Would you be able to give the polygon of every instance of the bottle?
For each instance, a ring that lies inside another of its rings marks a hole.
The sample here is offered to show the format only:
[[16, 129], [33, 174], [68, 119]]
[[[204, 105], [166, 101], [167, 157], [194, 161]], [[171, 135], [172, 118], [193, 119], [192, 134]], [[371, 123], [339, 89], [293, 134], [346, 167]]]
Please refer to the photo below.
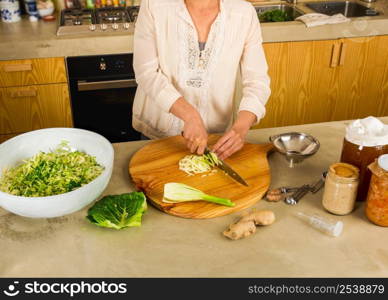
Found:
[[86, 0], [86, 7], [89, 9], [94, 9], [94, 4], [93, 0]]
[[322, 200], [322, 204], [325, 209], [333, 214], [342, 215], [346, 215], [353, 211], [355, 203], [359, 181], [359, 169], [349, 164], [343, 163], [335, 163], [330, 166], [325, 181], [325, 186]]
[[301, 212], [297, 212], [296, 215], [298, 217], [306, 222], [316, 229], [324, 233], [334, 237], [337, 237], [342, 233], [343, 229], [343, 222], [339, 221], [335, 221], [330, 219], [325, 218], [316, 214], [309, 215]]
[[29, 20], [33, 22], [36, 21], [38, 21], [39, 17], [38, 9], [37, 8], [37, 4], [36, 0], [25, 0], [25, 6], [26, 10], [29, 15]]
[[73, 0], [65, 0], [65, 8], [68, 9], [74, 8], [74, 4]]
[[388, 155], [383, 155], [378, 158], [378, 160], [369, 165], [372, 175], [365, 208], [365, 212], [368, 219], [373, 223], [377, 225], [382, 226], [388, 227]]
[[360, 181], [357, 194], [357, 201], [365, 201], [367, 196], [371, 175], [372, 175], [368, 167], [376, 158], [383, 154], [388, 154], [388, 125], [383, 124], [381, 121], [373, 117], [368, 117], [363, 119], [357, 120], [350, 124], [346, 129], [346, 135], [344, 139], [341, 157], [340, 161], [346, 163], [353, 165], [359, 168], [360, 171], [359, 176], [359, 181]]

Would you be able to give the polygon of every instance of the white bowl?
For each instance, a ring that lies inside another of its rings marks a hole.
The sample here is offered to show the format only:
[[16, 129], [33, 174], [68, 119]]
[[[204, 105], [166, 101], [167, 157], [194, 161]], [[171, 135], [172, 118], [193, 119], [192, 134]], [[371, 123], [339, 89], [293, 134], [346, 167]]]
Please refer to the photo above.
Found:
[[48, 7], [50, 8], [46, 8], [38, 9], [38, 12], [41, 17], [44, 17], [50, 15], [54, 12], [54, 7]]
[[15, 137], [0, 144], [0, 173], [6, 168], [13, 167], [19, 163], [24, 159], [32, 157], [40, 151], [47, 152], [54, 149], [63, 141], [68, 141], [71, 147], [96, 157], [97, 162], [106, 168], [101, 175], [88, 184], [70, 192], [53, 196], [41, 197], [27, 197], [17, 196], [6, 193], [0, 191], [0, 206], [9, 211], [22, 216], [34, 218], [46, 218], [57, 217], [72, 213], [83, 208], [99, 197], [108, 184], [111, 176], [113, 167], [114, 151], [110, 142], [102, 136], [96, 133], [86, 130], [71, 128], [51, 128], [33, 131]]

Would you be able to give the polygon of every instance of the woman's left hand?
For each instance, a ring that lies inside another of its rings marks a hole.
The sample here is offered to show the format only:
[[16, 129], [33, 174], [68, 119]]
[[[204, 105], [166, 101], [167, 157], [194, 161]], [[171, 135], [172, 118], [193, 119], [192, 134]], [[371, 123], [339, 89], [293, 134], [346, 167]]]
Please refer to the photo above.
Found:
[[256, 121], [256, 116], [252, 113], [248, 111], [240, 111], [238, 118], [230, 130], [223, 135], [212, 148], [212, 151], [214, 151], [220, 159], [224, 160], [230, 156], [234, 153], [238, 151], [244, 146], [246, 134], [250, 128]]

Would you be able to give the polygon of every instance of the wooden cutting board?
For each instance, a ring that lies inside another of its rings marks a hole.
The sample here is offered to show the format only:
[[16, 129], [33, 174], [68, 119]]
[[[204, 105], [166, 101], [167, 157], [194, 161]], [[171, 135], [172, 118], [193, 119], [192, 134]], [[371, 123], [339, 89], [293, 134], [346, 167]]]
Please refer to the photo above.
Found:
[[[190, 154], [185, 145], [183, 137], [175, 136], [151, 142], [135, 153], [129, 164], [129, 173], [138, 189], [143, 190], [152, 204], [159, 209], [169, 214], [185, 218], [193, 218], [197, 219], [210, 218], [221, 216], [242, 210], [253, 205], [263, 197], [270, 184], [270, 170], [266, 154], [273, 149], [272, 144], [246, 144], [241, 150], [224, 161], [229, 165], [245, 179], [250, 186], [246, 187], [236, 182], [221, 170], [206, 176], [200, 174], [189, 176], [178, 168], [178, 161], [186, 155]], [[236, 205], [232, 208], [203, 201], [197, 201], [173, 204], [162, 202], [164, 184], [170, 182], [183, 183], [199, 189], [208, 194], [219, 197], [231, 199]], [[213, 145], [220, 136], [212, 135], [209, 138], [209, 145]]]

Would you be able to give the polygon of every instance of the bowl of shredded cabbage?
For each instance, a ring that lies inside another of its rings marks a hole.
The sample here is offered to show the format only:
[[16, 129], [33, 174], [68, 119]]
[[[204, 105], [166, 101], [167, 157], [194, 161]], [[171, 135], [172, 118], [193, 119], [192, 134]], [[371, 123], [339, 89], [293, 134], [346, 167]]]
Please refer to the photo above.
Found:
[[57, 217], [72, 213], [85, 207], [100, 196], [109, 183], [113, 167], [114, 151], [110, 142], [101, 135], [87, 130], [72, 128], [48, 128], [29, 132], [15, 137], [0, 144], [0, 206], [11, 212], [22, 216], [36, 218], [44, 218]]

